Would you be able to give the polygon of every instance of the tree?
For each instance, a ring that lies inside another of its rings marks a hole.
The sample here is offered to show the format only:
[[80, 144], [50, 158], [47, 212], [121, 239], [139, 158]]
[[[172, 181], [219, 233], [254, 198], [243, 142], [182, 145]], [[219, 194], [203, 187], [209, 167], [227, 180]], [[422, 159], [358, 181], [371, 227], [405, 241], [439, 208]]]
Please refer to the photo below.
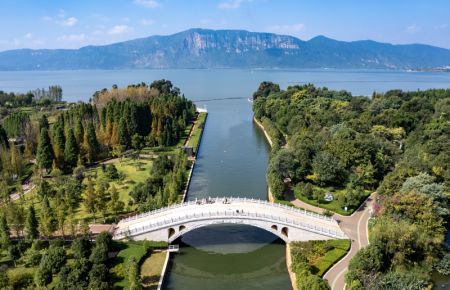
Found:
[[444, 275], [449, 275], [450, 273], [450, 253], [448, 253], [437, 263], [436, 268], [436, 270], [440, 273]]
[[10, 281], [6, 271], [0, 271], [0, 289], [11, 289], [9, 288], [10, 284]]
[[68, 131], [65, 146], [64, 153], [64, 157], [66, 165], [70, 168], [74, 168], [77, 164], [79, 150], [74, 134], [73, 130], [70, 128]]
[[77, 118], [77, 119], [74, 132], [74, 136], [77, 144], [81, 144], [83, 141], [84, 133], [84, 129], [81, 118]]
[[99, 243], [97, 244], [96, 244], [94, 248], [93, 248], [89, 258], [89, 261], [94, 264], [103, 264], [108, 258], [108, 247], [103, 243]]
[[89, 289], [105, 290], [109, 289], [108, 280], [108, 268], [103, 264], [94, 264], [92, 267], [91, 271], [89, 273]]
[[119, 193], [116, 187], [113, 184], [110, 189], [110, 194], [111, 198], [109, 203], [108, 206], [111, 211], [114, 215], [116, 217], [118, 213], [122, 211], [124, 207], [124, 203], [119, 199]]
[[91, 244], [90, 243], [86, 236], [81, 236], [83, 237], [77, 237], [72, 243], [71, 247], [73, 252], [74, 258], [78, 259], [87, 258], [89, 257], [90, 253]]
[[48, 130], [49, 130], [49, 123], [46, 115], [44, 114], [39, 120], [39, 129], [42, 130], [44, 128]]
[[25, 226], [26, 238], [27, 241], [31, 242], [35, 239], [38, 238], [39, 232], [39, 224], [36, 215], [34, 207], [31, 205], [30, 206], [27, 213], [27, 214]]
[[118, 144], [126, 147], [124, 148], [127, 149], [130, 145], [130, 138], [129, 133], [127, 127], [126, 120], [123, 118], [121, 118], [119, 123], [118, 134]]
[[40, 228], [39, 228], [42, 235], [47, 238], [51, 236], [56, 228], [56, 226], [54, 214], [53, 210], [51, 207], [47, 196], [44, 196], [42, 204], [42, 207], [40, 215]]
[[51, 271], [47, 270], [44, 270], [40, 268], [38, 268], [38, 269], [35, 273], [34, 281], [37, 287], [44, 287], [52, 282], [52, 275]]
[[51, 144], [47, 129], [43, 128], [41, 131], [37, 151], [36, 157], [38, 164], [41, 169], [50, 169], [52, 165], [54, 158], [54, 153]]
[[66, 255], [65, 251], [62, 247], [53, 245], [48, 248], [48, 249], [44, 254], [42, 257], [39, 267], [41, 269], [45, 272], [48, 271], [51, 273], [56, 274], [60, 271], [61, 267], [65, 264], [66, 260]]
[[127, 278], [129, 285], [127, 289], [128, 290], [141, 290], [142, 288], [139, 275], [139, 267], [135, 257], [130, 257], [128, 261], [127, 262]]
[[84, 205], [87, 211], [93, 215], [94, 216], [94, 220], [95, 222], [96, 204], [96, 193], [95, 191], [93, 182], [91, 178], [88, 178], [88, 182], [84, 197]]
[[335, 184], [339, 184], [347, 179], [347, 174], [344, 167], [340, 161], [335, 157], [329, 153], [325, 151], [321, 151], [314, 157], [312, 166], [314, 174], [317, 176], [317, 180], [320, 185]]
[[86, 159], [88, 163], [92, 163], [94, 161], [95, 157], [98, 152], [99, 148], [99, 144], [96, 135], [94, 125], [90, 122], [84, 135], [83, 144], [83, 149], [85, 153], [85, 159]]
[[10, 231], [7, 222], [7, 220], [4, 214], [0, 214], [0, 247], [1, 249], [6, 250], [9, 246], [11, 244], [10, 235]]
[[14, 262], [14, 266], [16, 267], [17, 259], [18, 261], [21, 256], [21, 253], [18, 245], [10, 245], [8, 249], [8, 255], [10, 259]]

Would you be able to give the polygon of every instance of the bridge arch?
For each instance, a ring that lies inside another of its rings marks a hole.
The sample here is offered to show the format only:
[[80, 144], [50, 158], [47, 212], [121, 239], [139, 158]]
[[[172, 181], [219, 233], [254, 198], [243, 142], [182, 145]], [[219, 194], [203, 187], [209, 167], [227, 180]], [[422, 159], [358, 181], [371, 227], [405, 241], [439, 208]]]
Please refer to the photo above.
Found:
[[[266, 225], [255, 223], [245, 223], [240, 220], [240, 221], [227, 220], [222, 222], [207, 221], [200, 223], [196, 223], [192, 225], [186, 224], [183, 229], [178, 231], [169, 237], [168, 242], [171, 243], [183, 235], [195, 230], [201, 228], [214, 225], [244, 225], [258, 228], [266, 231], [271, 233], [281, 239], [286, 243], [290, 243], [289, 242], [288, 236], [283, 234], [279, 231], [277, 225], [275, 229]], [[286, 226], [282, 229], [288, 229]]]

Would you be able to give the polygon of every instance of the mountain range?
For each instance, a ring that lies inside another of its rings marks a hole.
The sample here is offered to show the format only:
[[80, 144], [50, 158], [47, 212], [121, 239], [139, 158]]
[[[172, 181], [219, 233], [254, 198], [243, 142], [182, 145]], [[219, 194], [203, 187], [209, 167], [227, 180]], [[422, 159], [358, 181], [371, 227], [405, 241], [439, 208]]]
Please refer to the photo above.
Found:
[[450, 66], [450, 50], [423, 44], [396, 45], [368, 40], [347, 42], [335, 40], [320, 35], [307, 41], [291, 36], [268, 33], [251, 32], [243, 30], [224, 30], [190, 29], [176, 34], [164, 36], [158, 35], [101, 46], [87, 46], [77, 49], [19, 49], [0, 52], [0, 70], [61, 70], [84, 69], [132, 69], [155, 68], [159, 69], [172, 68], [285, 68], [290, 69], [313, 68], [363, 69], [430, 69]]

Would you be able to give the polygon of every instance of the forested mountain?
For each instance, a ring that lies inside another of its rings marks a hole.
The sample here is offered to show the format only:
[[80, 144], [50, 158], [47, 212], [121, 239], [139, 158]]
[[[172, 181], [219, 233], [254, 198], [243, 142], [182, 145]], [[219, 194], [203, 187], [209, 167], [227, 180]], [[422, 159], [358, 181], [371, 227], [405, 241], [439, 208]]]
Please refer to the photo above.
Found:
[[421, 44], [403, 45], [395, 45], [366, 40], [350, 42], [338, 41], [321, 36], [305, 41], [291, 36], [235, 30], [221, 30], [191, 29], [176, 34], [165, 36], [154, 36], [101, 46], [88, 46], [77, 49], [41, 49], [37, 50], [23, 49], [0, 52], [0, 70], [52, 70], [75, 69], [112, 69], [135, 68], [378, 68], [401, 69], [423, 69], [450, 66], [450, 50]]

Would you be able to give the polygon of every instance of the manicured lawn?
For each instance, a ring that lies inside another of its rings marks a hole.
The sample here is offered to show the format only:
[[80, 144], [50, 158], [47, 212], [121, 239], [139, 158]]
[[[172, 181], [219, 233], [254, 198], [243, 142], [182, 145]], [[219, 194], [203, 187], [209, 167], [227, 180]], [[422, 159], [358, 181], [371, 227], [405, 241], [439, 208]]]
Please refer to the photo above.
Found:
[[315, 275], [321, 276], [333, 265], [341, 259], [347, 253], [350, 248], [350, 240], [329, 240], [329, 244], [335, 248], [329, 251], [323, 256], [317, 259], [313, 265], [319, 270]]
[[160, 252], [152, 252], [150, 256], [147, 258], [145, 260], [142, 264], [140, 274], [141, 272], [141, 278], [144, 289], [152, 290], [157, 289], [158, 284], [164, 264], [166, 257], [167, 253], [165, 250]]
[[[326, 192], [330, 192], [334, 195], [334, 200], [329, 202], [323, 199], [322, 198], [318, 204], [317, 200], [309, 199], [301, 193], [297, 187], [294, 187], [295, 197], [304, 202], [321, 208], [326, 209], [339, 214], [344, 215], [350, 215], [359, 207], [349, 207], [346, 212], [339, 204], [338, 201], [338, 196], [345, 193], [345, 189], [341, 189], [337, 190], [328, 188], [322, 188], [317, 186], [313, 186], [314, 190], [322, 192], [323, 196]], [[365, 197], [361, 199], [361, 203], [370, 195], [370, 191], [365, 190]]]
[[199, 113], [199, 115], [196, 122], [190, 139], [188, 143], [188, 146], [190, 146], [194, 148], [195, 153], [197, 153], [196, 151], [198, 147], [206, 119], [207, 113]]
[[114, 248], [120, 250], [116, 258], [114, 258], [111, 271], [115, 274], [115, 288], [119, 288], [122, 289], [128, 286], [128, 282], [126, 278], [126, 264], [130, 257], [134, 257], [139, 264], [145, 255], [146, 256], [152, 248], [163, 248], [167, 247], [167, 243], [159, 243], [144, 241], [130, 241], [126, 242], [115, 242]]
[[327, 240], [325, 241], [317, 241], [299, 242], [295, 242], [291, 244], [291, 253], [293, 254], [299, 252], [307, 258], [308, 263], [311, 267], [311, 273], [320, 277], [333, 265], [338, 261], [347, 253], [350, 248], [350, 240]]

